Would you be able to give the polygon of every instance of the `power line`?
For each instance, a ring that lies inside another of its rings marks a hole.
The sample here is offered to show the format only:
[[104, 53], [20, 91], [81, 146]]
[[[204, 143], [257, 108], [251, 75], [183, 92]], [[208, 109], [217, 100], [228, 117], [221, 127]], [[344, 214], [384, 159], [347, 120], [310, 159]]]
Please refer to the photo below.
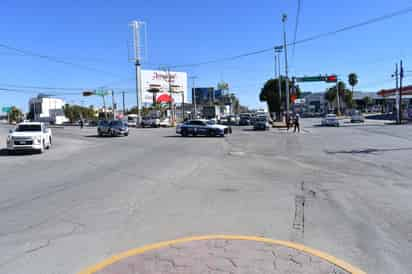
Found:
[[27, 50], [18, 48], [1, 43], [0, 42], [0, 47], [3, 48], [20, 53], [21, 54], [27, 56], [35, 57], [46, 60], [52, 62], [67, 65], [81, 69], [86, 70], [102, 73], [118, 76], [121, 74], [118, 74], [103, 70], [92, 67], [82, 64], [67, 61], [60, 58], [46, 55], [37, 53]]
[[297, 33], [299, 24], [299, 20], [301, 8], [301, 0], [298, 0], [297, 9], [296, 19], [295, 22], [294, 37], [293, 41], [292, 56], [292, 60], [294, 63], [295, 49], [296, 41], [297, 37]]
[[[287, 46], [293, 46], [319, 39], [324, 37], [331, 36], [336, 34], [354, 29], [368, 25], [406, 14], [412, 12], [412, 7], [408, 7], [394, 12], [377, 17], [355, 24], [340, 28], [336, 30], [322, 33], [303, 39], [287, 44]], [[265, 53], [273, 50], [274, 46], [269, 48], [263, 49], [245, 53], [229, 57], [220, 58], [202, 62], [188, 64], [184, 64], [172, 66], [169, 67], [173, 68], [186, 67], [191, 67], [204, 65], [223, 62], [230, 61], [250, 56]]]

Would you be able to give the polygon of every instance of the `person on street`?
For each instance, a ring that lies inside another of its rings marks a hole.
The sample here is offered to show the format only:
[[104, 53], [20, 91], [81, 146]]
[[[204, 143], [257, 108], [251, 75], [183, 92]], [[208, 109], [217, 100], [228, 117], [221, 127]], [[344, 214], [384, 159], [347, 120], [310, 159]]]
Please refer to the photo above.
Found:
[[79, 125], [80, 123], [80, 128], [82, 129], [84, 124], [83, 123], [83, 119], [80, 119]]
[[286, 122], [287, 132], [289, 130], [290, 126], [290, 117], [287, 113], [286, 116]]
[[300, 127], [299, 114], [296, 114], [294, 120], [294, 131], [295, 133], [297, 129], [299, 133], [300, 131]]

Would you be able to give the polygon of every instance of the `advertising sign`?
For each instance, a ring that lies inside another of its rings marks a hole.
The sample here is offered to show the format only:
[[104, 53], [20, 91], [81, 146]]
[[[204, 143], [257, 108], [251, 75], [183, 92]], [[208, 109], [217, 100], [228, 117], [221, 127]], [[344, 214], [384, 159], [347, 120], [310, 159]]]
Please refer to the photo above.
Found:
[[145, 104], [149, 104], [153, 103], [153, 93], [149, 91], [156, 91], [156, 100], [161, 96], [165, 97], [166, 94], [169, 95], [169, 84], [172, 91], [171, 97], [173, 98], [173, 102], [178, 104], [182, 103], [182, 91], [184, 95], [185, 102], [188, 102], [187, 91], [187, 73], [183, 72], [164, 71], [146, 70], [141, 70], [142, 82], [142, 94], [143, 98], [142, 102]]
[[196, 103], [199, 104], [205, 104], [211, 102], [213, 102], [213, 94], [214, 88], [212, 87], [201, 87], [199, 88], [195, 88], [195, 93]]

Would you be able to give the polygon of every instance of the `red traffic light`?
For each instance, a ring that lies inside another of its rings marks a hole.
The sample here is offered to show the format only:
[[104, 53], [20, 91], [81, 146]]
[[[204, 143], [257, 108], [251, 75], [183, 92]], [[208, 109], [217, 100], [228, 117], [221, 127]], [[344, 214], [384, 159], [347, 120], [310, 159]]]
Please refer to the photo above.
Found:
[[335, 75], [331, 75], [326, 77], [326, 82], [330, 83], [331, 82], [337, 82], [337, 76]]
[[95, 95], [95, 92], [93, 91], [84, 91], [83, 94], [83, 96], [90, 96]]

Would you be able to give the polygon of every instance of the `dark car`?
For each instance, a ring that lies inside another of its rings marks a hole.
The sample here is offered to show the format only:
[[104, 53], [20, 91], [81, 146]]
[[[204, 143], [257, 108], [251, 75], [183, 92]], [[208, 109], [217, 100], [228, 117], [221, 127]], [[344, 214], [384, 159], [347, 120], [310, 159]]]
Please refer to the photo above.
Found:
[[97, 129], [97, 131], [99, 136], [119, 136], [123, 135], [124, 136], [128, 136], [129, 132], [128, 126], [127, 123], [121, 120], [114, 120], [110, 121], [102, 120], [101, 122], [100, 120]]
[[213, 121], [203, 120], [191, 120], [177, 126], [176, 129], [176, 133], [185, 136], [191, 135], [194, 136], [202, 135], [207, 136], [224, 136], [227, 134], [231, 133], [231, 128], [227, 126], [217, 124]]

